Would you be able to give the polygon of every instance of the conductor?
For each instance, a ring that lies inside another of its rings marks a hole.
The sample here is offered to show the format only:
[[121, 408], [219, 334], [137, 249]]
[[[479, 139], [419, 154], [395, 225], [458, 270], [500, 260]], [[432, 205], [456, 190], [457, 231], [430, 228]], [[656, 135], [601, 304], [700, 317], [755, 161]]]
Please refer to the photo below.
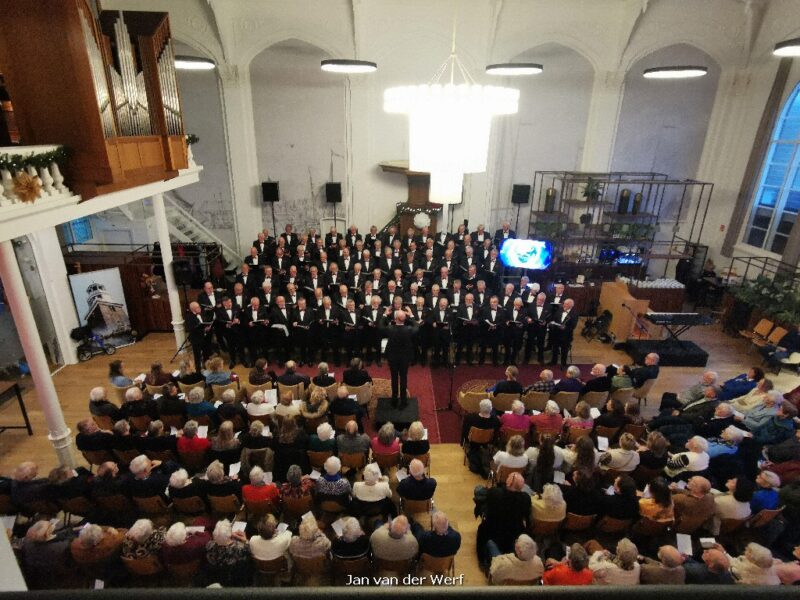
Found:
[[407, 407], [407, 378], [409, 364], [414, 355], [414, 348], [413, 337], [417, 332], [419, 328], [417, 324], [406, 324], [407, 313], [395, 310], [393, 322], [387, 325], [380, 325], [381, 332], [388, 338], [385, 351], [385, 355], [391, 371], [392, 391], [392, 407], [397, 408], [399, 399], [399, 409]]

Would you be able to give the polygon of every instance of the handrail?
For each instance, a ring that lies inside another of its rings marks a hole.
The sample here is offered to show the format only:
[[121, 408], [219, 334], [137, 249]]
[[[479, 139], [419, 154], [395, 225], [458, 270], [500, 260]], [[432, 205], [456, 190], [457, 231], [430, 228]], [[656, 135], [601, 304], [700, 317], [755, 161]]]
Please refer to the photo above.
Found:
[[172, 194], [164, 194], [165, 201], [170, 207], [174, 209], [193, 227], [201, 231], [207, 238], [211, 240], [228, 255], [232, 260], [236, 261], [240, 260], [238, 252], [224, 242], [215, 234], [206, 227], [196, 218], [182, 207]]

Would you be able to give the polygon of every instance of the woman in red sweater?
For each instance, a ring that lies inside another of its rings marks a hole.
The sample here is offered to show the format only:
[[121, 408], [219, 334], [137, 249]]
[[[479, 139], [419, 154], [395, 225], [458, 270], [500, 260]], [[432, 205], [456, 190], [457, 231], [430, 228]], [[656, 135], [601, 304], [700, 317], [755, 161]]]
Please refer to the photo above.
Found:
[[570, 547], [569, 557], [560, 562], [550, 558], [546, 562], [546, 569], [542, 578], [544, 585], [588, 585], [592, 584], [593, 578], [593, 573], [588, 567], [589, 558], [585, 549], [580, 544], [576, 543]]

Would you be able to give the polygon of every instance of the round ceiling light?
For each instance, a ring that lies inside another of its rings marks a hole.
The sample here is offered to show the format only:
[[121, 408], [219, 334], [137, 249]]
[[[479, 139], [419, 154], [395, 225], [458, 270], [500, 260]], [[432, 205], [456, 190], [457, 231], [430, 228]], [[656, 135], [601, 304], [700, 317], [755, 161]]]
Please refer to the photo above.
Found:
[[779, 56], [800, 56], [800, 38], [796, 38], [781, 42], [775, 45], [773, 52], [774, 55]]
[[377, 70], [377, 64], [373, 62], [353, 59], [326, 59], [321, 62], [321, 69], [329, 72], [350, 74], [369, 73], [373, 72]]
[[538, 74], [543, 72], [543, 65], [535, 63], [501, 63], [497, 64], [488, 65], [485, 70], [486, 74], [502, 76], [512, 76], [531, 75]]
[[181, 70], [211, 70], [215, 68], [215, 63], [211, 60], [206, 58], [189, 56], [175, 56], [175, 68]]
[[657, 67], [646, 69], [643, 73], [643, 77], [651, 79], [675, 79], [699, 77], [706, 75], [708, 71], [707, 67], [699, 66], [669, 66], [665, 67]]

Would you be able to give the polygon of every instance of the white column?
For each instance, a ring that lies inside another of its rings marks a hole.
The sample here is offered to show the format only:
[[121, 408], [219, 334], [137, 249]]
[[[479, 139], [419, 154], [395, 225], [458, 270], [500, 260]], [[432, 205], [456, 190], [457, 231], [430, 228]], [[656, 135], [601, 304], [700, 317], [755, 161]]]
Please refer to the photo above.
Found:
[[[231, 180], [233, 193], [233, 205], [238, 248], [242, 257], [260, 230], [265, 226], [272, 227], [272, 222], [262, 223], [261, 194], [258, 169], [251, 87], [248, 68], [230, 64], [220, 64], [217, 69], [220, 76], [223, 115]], [[278, 232], [270, 232], [275, 237]]]
[[178, 288], [175, 281], [173, 270], [173, 257], [164, 201], [162, 194], [156, 194], [152, 198], [154, 217], [160, 247], [165, 280], [168, 293], [173, 328], [176, 342], [176, 349], [181, 347], [185, 340], [185, 335], [183, 315]]
[[48, 300], [48, 305], [63, 362], [67, 364], [74, 364], [78, 363], [76, 345], [70, 336], [70, 332], [79, 325], [79, 320], [73, 303], [69, 301], [72, 297], [67, 270], [62, 255], [59, 239], [55, 227], [50, 227], [28, 235], [45, 295]]
[[67, 426], [60, 406], [29, 300], [27, 296], [11, 240], [0, 242], [0, 277], [3, 282], [8, 301], [35, 387], [37, 401], [44, 414], [49, 433], [48, 437], [55, 449], [61, 464], [74, 468], [75, 464], [71, 449], [72, 445], [71, 431]]
[[606, 71], [597, 73], [594, 80], [581, 165], [581, 171], [595, 171], [604, 172], [610, 169], [613, 153], [615, 139], [623, 98], [625, 73], [621, 72]]

